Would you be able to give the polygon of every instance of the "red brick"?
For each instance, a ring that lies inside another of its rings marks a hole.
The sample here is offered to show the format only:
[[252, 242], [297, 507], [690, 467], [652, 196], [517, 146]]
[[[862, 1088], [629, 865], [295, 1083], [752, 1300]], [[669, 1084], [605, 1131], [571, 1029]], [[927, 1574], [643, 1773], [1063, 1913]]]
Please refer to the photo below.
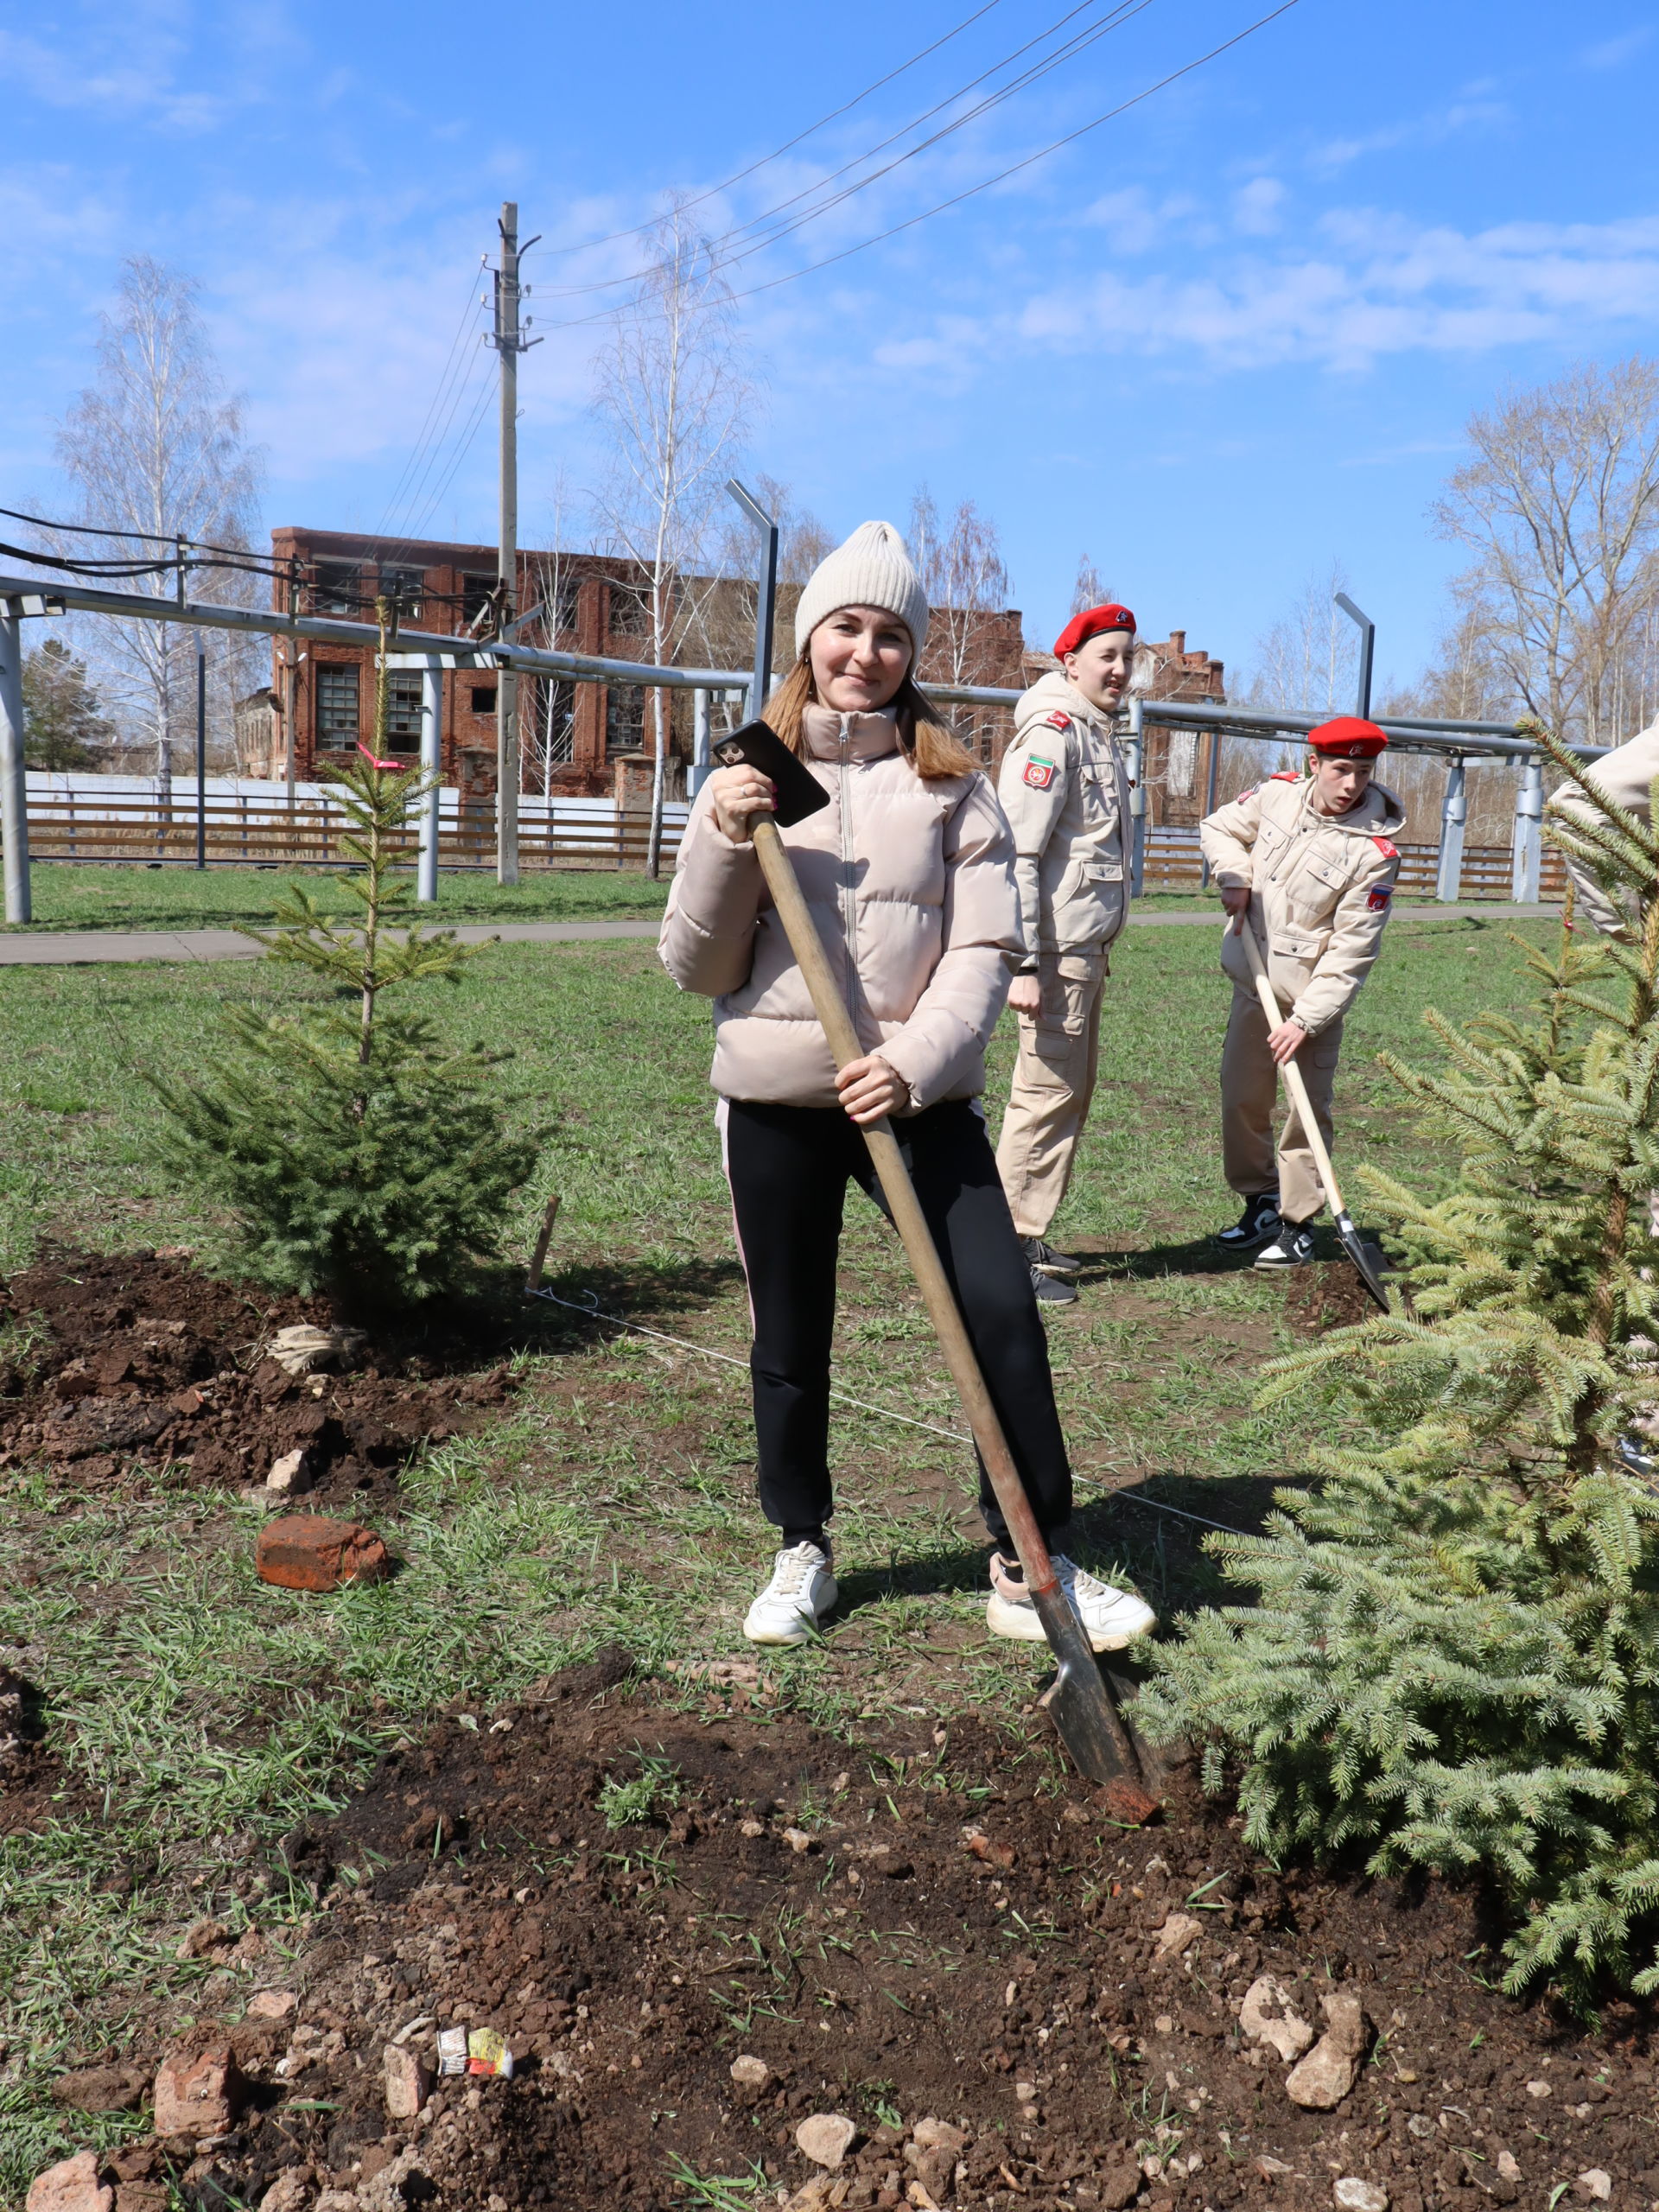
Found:
[[1160, 1801], [1133, 1783], [1120, 1778], [1105, 1784], [1096, 1801], [1109, 1819], [1131, 1826], [1147, 1825], [1156, 1818], [1160, 1809]]
[[296, 1515], [280, 1517], [267, 1523], [258, 1536], [256, 1565], [260, 1580], [281, 1587], [328, 1592], [352, 1580], [375, 1579], [386, 1572], [390, 1562], [384, 1541], [370, 1529], [346, 1521], [318, 1516]]
[[186, 2050], [168, 2057], [158, 2072], [154, 2094], [156, 2133], [162, 2138], [202, 2138], [225, 2133], [232, 2128], [246, 2099], [246, 2085], [226, 2044], [210, 2047], [194, 2056]]

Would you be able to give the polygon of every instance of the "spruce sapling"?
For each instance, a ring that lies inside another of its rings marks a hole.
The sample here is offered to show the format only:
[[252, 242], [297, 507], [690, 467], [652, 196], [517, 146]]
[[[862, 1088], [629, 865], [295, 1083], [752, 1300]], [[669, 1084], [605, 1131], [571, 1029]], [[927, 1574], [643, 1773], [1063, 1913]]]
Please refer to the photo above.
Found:
[[1489, 1880], [1506, 1926], [1507, 1987], [1552, 1982], [1582, 2007], [1613, 1989], [1659, 1990], [1659, 1497], [1626, 1458], [1659, 1411], [1659, 1265], [1648, 1200], [1659, 1171], [1659, 836], [1602, 796], [1569, 754], [1540, 736], [1559, 766], [1596, 803], [1591, 822], [1553, 820], [1550, 835], [1618, 898], [1630, 920], [1622, 938], [1596, 942], [1567, 925], [1555, 957], [1528, 952], [1539, 994], [1529, 1020], [1488, 1014], [1459, 1029], [1433, 1012], [1426, 1017], [1450, 1065], [1434, 1076], [1385, 1063], [1462, 1159], [1452, 1186], [1433, 1201], [1362, 1170], [1376, 1211], [1388, 1221], [1413, 1310], [1343, 1331], [1270, 1366], [1262, 1402], [1323, 1411], [1331, 1441], [1307, 1457], [1318, 1489], [1281, 1491], [1262, 1536], [1208, 1538], [1231, 1582], [1259, 1591], [1260, 1603], [1200, 1612], [1161, 1654], [1141, 1714], [1151, 1732], [1201, 1743], [1210, 1786], [1236, 1773], [1248, 1841], [1272, 1856], [1350, 1857], [1374, 1873], [1471, 1871]]
[[384, 1007], [385, 995], [420, 982], [455, 982], [474, 951], [449, 932], [424, 931], [409, 912], [412, 885], [402, 861], [411, 810], [430, 791], [430, 777], [385, 759], [391, 607], [379, 600], [375, 749], [332, 775], [348, 824], [340, 841], [358, 868], [342, 880], [358, 912], [341, 923], [329, 919], [299, 885], [283, 893], [270, 931], [250, 931], [275, 960], [308, 969], [334, 990], [334, 1003], [268, 1014], [251, 1006], [231, 1009], [225, 1019], [233, 1048], [221, 1073], [194, 1084], [154, 1074], [148, 1077], [173, 1118], [180, 1157], [237, 1220], [247, 1265], [272, 1287], [329, 1294], [340, 1311], [359, 1315], [411, 1306], [454, 1286], [492, 1240], [511, 1193], [530, 1176], [537, 1152], [534, 1138], [511, 1135], [486, 1086], [492, 1070], [510, 1055], [480, 1045], [450, 1050], [423, 1014]]

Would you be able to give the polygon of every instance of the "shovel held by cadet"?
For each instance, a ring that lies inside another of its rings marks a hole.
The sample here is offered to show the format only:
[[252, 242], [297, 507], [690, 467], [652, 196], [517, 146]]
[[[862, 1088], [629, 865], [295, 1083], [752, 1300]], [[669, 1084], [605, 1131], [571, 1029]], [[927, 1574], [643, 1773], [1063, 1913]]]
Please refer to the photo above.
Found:
[[[1139, 1764], [1130, 1737], [1074, 1609], [1058, 1582], [1003, 1433], [955, 1297], [888, 1119], [861, 1126], [874, 1166], [1023, 1568], [1027, 1588], [1056, 1662], [1057, 1679], [1042, 1700], [1078, 1770], [1095, 1783], [1141, 1779]], [[770, 893], [803, 976], [838, 1070], [865, 1054], [779, 832], [829, 804], [829, 794], [766, 723], [752, 721], [715, 748], [728, 766], [745, 762], [772, 779], [777, 811], [755, 814], [747, 824]]]
[[[1390, 1311], [1389, 1300], [1373, 1260], [1347, 1212], [1327, 1149], [1315, 1119], [1301, 1072], [1294, 1057], [1281, 1065], [1280, 1071], [1315, 1162], [1339, 1239], [1370, 1295], [1384, 1313]], [[1285, 1018], [1271, 985], [1248, 909], [1233, 918], [1233, 925], [1242, 937], [1258, 996], [1270, 1029], [1277, 1027]]]

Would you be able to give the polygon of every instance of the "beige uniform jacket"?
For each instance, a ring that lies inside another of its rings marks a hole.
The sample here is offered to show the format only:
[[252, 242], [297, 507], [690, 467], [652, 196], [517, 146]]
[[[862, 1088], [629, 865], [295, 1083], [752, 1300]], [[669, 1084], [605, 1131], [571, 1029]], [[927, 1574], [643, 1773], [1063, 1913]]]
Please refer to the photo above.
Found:
[[1106, 715], [1090, 706], [1063, 672], [1053, 671], [1027, 691], [1015, 708], [1015, 734], [1001, 766], [998, 795], [1014, 832], [1026, 955], [1103, 950], [1117, 936], [1125, 920], [1130, 785]]
[[[1586, 764], [1590, 777], [1608, 798], [1646, 823], [1650, 819], [1652, 783], [1659, 772], [1659, 722], [1655, 723], [1599, 760]], [[1630, 915], [1620, 912], [1581, 863], [1570, 856], [1567, 862], [1580, 906], [1593, 926], [1605, 934], [1628, 931]], [[1548, 811], [1595, 822], [1604, 818], [1573, 785], [1565, 784], [1548, 800]]]
[[[1313, 1035], [1343, 1017], [1376, 956], [1401, 861], [1392, 838], [1404, 825], [1404, 810], [1392, 792], [1374, 783], [1351, 814], [1328, 817], [1313, 810], [1311, 781], [1287, 771], [1219, 809], [1200, 824], [1204, 853], [1218, 887], [1251, 889], [1250, 920], [1267, 952], [1269, 978], [1281, 1005]], [[1222, 967], [1237, 984], [1254, 991], [1247, 954], [1230, 920], [1222, 944]]]
[[[976, 772], [931, 781], [918, 777], [900, 749], [891, 713], [839, 715], [813, 704], [804, 715], [808, 764], [831, 804], [780, 833], [866, 1052], [880, 1053], [909, 1088], [911, 1110], [976, 1095], [984, 1088], [984, 1051], [1007, 996], [1010, 960], [1020, 945], [1010, 833], [987, 779]], [[734, 844], [718, 829], [706, 786], [691, 808], [659, 937], [659, 957], [680, 988], [715, 998], [715, 1052], [710, 1082], [722, 1097], [817, 1107], [838, 1105], [835, 1062], [750, 842]]]

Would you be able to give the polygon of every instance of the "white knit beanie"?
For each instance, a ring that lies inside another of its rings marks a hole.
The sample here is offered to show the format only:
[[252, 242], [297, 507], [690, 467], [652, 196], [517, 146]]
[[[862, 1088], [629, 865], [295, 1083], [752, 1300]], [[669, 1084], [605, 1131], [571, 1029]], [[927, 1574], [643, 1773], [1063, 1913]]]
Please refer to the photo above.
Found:
[[802, 591], [796, 612], [797, 652], [803, 651], [814, 628], [839, 609], [851, 606], [871, 606], [893, 613], [907, 626], [918, 658], [928, 632], [929, 610], [925, 589], [897, 530], [887, 521], [867, 521], [818, 566]]

